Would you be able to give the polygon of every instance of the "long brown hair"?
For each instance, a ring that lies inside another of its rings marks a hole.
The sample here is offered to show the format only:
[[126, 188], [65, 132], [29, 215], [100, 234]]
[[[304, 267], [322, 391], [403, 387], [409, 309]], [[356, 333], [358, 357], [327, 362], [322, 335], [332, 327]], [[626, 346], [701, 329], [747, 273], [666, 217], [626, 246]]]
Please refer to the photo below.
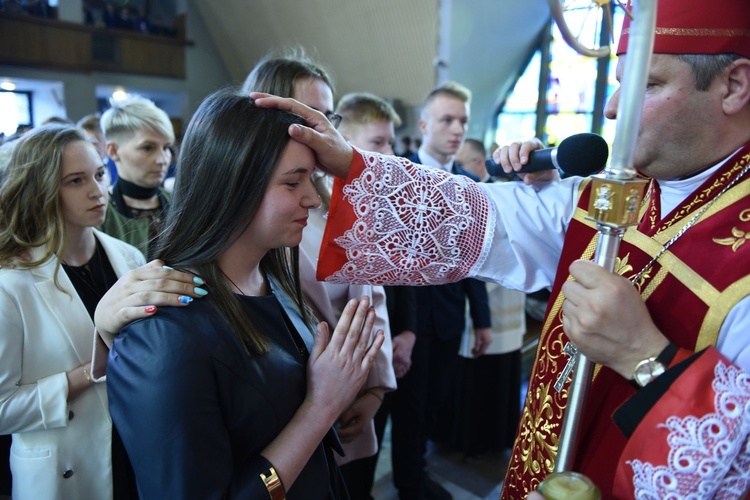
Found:
[[[289, 140], [288, 128], [292, 123], [303, 124], [301, 117], [281, 110], [258, 108], [248, 96], [233, 89], [223, 89], [207, 97], [200, 106], [189, 123], [181, 146], [181, 159], [174, 190], [173, 201], [154, 254], [173, 266], [192, 269], [211, 284], [211, 292], [206, 298], [225, 319], [249, 352], [262, 353], [268, 350], [267, 340], [245, 313], [218, 265], [217, 258], [232, 245], [253, 220], [277, 164]], [[308, 326], [312, 326], [312, 314], [304, 302], [299, 279], [298, 247], [292, 249], [280, 248], [269, 251], [261, 261], [261, 268], [279, 283], [285, 293], [294, 300]]]

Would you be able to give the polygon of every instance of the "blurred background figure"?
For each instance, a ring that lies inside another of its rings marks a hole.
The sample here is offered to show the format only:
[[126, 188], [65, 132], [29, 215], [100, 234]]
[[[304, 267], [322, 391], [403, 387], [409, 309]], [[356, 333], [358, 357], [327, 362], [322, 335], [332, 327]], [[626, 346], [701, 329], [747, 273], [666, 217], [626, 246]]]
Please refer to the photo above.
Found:
[[512, 448], [519, 420], [521, 405], [521, 350], [526, 329], [526, 320], [524, 308], [525, 294], [493, 283], [487, 283], [487, 290], [492, 317], [492, 341], [484, 355], [477, 357], [472, 354], [471, 347], [474, 343], [473, 333], [468, 323], [461, 340], [459, 372], [454, 400], [456, 418], [451, 446], [463, 453], [463, 460], [470, 462], [479, 462]]
[[42, 123], [42, 125], [50, 124], [73, 125], [75, 124], [70, 119], [58, 116], [52, 116], [45, 119]]
[[501, 171], [497, 172], [493, 175], [488, 172], [484, 161], [492, 156], [486, 151], [482, 142], [476, 139], [468, 138], [456, 154], [456, 161], [461, 167], [475, 175], [479, 178], [481, 182], [493, 182], [496, 180], [506, 181], [511, 180], [516, 180], [519, 178], [514, 174], [507, 174]]
[[403, 136], [401, 139], [401, 148], [399, 154], [399, 156], [405, 157], [409, 157], [415, 154], [416, 151], [412, 149], [412, 140], [410, 136]]
[[105, 159], [107, 158], [106, 149], [106, 141], [103, 133], [101, 129], [100, 121], [101, 117], [99, 113], [93, 113], [83, 117], [77, 122], [77, 126], [82, 130], [84, 134], [94, 145], [101, 158]]
[[480, 182], [492, 182], [492, 177], [487, 171], [485, 164], [486, 154], [484, 146], [481, 142], [475, 139], [467, 138], [456, 154], [455, 161], [463, 168], [478, 177]]

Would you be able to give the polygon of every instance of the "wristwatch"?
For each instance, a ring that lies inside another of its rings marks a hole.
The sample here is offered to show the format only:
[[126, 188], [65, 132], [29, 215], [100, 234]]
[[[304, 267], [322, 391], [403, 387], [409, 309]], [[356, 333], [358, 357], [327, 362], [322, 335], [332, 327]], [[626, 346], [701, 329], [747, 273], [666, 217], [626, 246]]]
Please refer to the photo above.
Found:
[[666, 370], [665, 366], [655, 357], [651, 357], [641, 361], [637, 364], [634, 372], [633, 379], [639, 387], [644, 387], [654, 379], [665, 372]]
[[665, 372], [667, 367], [674, 357], [677, 352], [678, 348], [675, 344], [671, 342], [658, 356], [650, 357], [639, 362], [636, 366], [634, 371], [633, 380], [638, 387], [644, 387], [650, 382]]

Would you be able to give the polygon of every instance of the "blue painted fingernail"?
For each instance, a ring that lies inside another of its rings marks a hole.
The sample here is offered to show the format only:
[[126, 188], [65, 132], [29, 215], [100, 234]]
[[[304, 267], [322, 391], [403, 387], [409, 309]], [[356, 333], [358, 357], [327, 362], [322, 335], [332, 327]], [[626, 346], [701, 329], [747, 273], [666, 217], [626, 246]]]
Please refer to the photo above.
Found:
[[193, 300], [193, 298], [188, 296], [179, 296], [178, 298], [179, 302], [183, 303], [184, 304], [188, 304], [192, 302]]
[[204, 296], [208, 295], [208, 291], [202, 288], [196, 287], [194, 289], [194, 293], [195, 293], [200, 296]]
[[193, 280], [194, 284], [199, 285], [199, 286], [204, 284], [204, 282], [201, 277], [195, 276], [194, 275]]
[[171, 267], [166, 265], [163, 265], [162, 268], [165, 269], [169, 270], [173, 270], [175, 269]]

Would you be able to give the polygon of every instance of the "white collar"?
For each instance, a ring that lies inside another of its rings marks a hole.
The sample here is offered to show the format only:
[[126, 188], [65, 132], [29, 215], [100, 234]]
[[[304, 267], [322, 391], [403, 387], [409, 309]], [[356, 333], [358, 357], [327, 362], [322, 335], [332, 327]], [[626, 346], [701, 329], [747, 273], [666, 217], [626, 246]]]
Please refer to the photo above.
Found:
[[443, 164], [433, 157], [427, 153], [423, 146], [418, 149], [418, 156], [421, 163], [426, 166], [442, 170], [446, 172], [452, 172], [453, 168], [453, 158], [447, 164]]
[[686, 179], [656, 180], [658, 181], [661, 193], [661, 211], [660, 218], [662, 218], [673, 210], [710, 177], [736, 153], [739, 149], [720, 161], [720, 162], [698, 174]]

